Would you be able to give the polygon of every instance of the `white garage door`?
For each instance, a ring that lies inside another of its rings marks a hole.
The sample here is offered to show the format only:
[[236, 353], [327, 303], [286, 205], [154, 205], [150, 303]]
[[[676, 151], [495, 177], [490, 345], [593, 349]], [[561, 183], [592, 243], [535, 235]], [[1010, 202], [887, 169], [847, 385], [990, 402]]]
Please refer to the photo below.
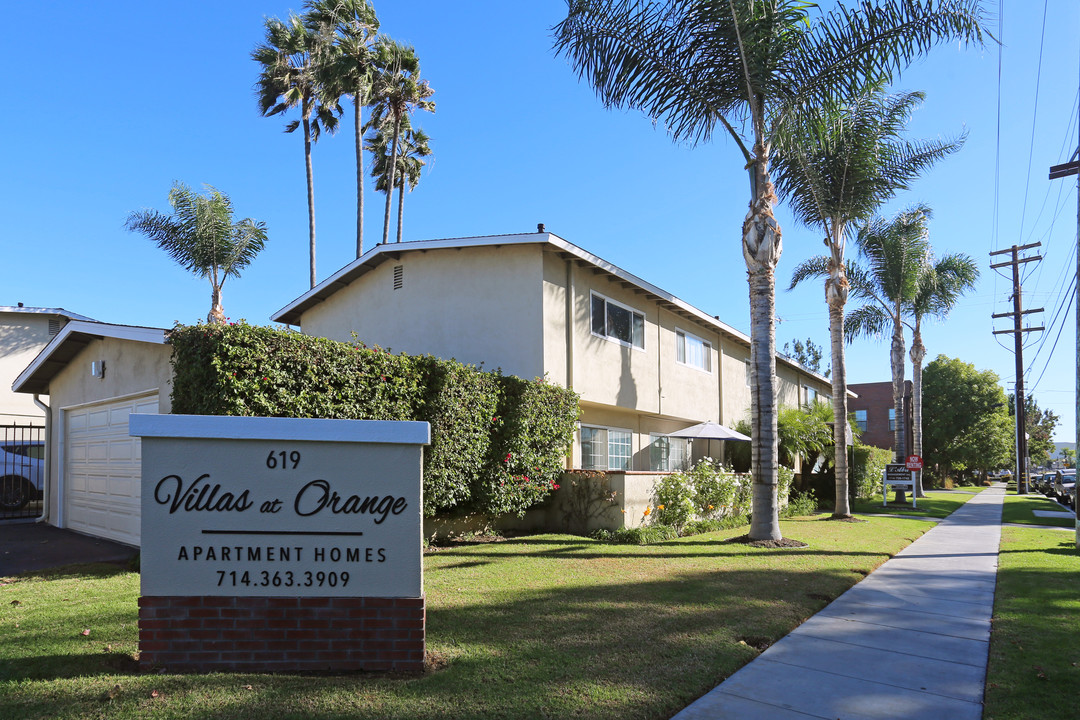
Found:
[[141, 450], [139, 439], [128, 436], [128, 416], [132, 413], [158, 413], [158, 394], [154, 394], [126, 398], [66, 410], [65, 443], [65, 489], [66, 526], [77, 531], [137, 546], [140, 540]]

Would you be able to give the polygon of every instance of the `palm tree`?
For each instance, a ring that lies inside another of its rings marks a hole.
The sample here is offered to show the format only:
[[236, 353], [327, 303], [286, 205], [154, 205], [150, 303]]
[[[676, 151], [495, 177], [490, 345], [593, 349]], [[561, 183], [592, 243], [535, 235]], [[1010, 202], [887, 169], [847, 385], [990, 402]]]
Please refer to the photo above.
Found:
[[335, 96], [352, 95], [354, 108], [354, 144], [356, 167], [356, 257], [363, 255], [364, 187], [362, 108], [367, 104], [367, 95], [371, 82], [375, 36], [380, 26], [374, 9], [368, 0], [312, 0], [305, 4], [308, 10], [305, 16], [311, 29], [317, 32], [333, 35], [338, 52], [332, 56], [332, 62], [324, 64], [320, 69], [324, 83]]
[[961, 148], [963, 139], [947, 142], [934, 140], [915, 143], [899, 139], [912, 113], [925, 97], [918, 92], [889, 96], [876, 86], [847, 105], [838, 108], [828, 104], [816, 112], [793, 117], [778, 145], [782, 150], [772, 164], [779, 194], [803, 225], [823, 232], [830, 254], [806, 261], [795, 268], [789, 290], [810, 277], [825, 279], [825, 300], [828, 307], [831, 348], [833, 422], [836, 481], [835, 517], [850, 517], [849, 483], [847, 457], [847, 392], [844, 350], [844, 312], [849, 286], [845, 271], [845, 249], [848, 229], [853, 221], [871, 216], [876, 209], [936, 161]]
[[240, 270], [247, 266], [264, 247], [267, 237], [265, 224], [248, 218], [233, 223], [232, 203], [228, 196], [207, 184], [205, 195], [196, 193], [182, 183], [174, 183], [167, 198], [174, 211], [170, 216], [154, 210], [134, 211], [128, 217], [125, 224], [127, 230], [143, 233], [188, 271], [208, 279], [212, 288], [212, 307], [207, 319], [211, 324], [224, 324], [225, 317], [221, 302], [222, 287], [228, 276], [239, 276]]
[[[975, 261], [967, 255], [958, 253], [947, 255], [925, 267], [919, 277], [917, 290], [908, 310], [912, 320], [913, 337], [909, 355], [913, 365], [912, 395], [913, 450], [915, 455], [923, 456], [922, 419], [922, 371], [926, 350], [922, 340], [921, 329], [923, 318], [945, 319], [964, 293], [973, 287], [979, 276], [979, 271]], [[918, 470], [916, 476], [915, 497], [924, 497], [922, 486], [922, 471]]]
[[335, 98], [328, 96], [324, 87], [317, 77], [317, 68], [329, 62], [334, 48], [325, 34], [311, 29], [297, 16], [291, 15], [286, 22], [273, 17], [265, 20], [266, 42], [252, 51], [252, 57], [262, 68], [256, 87], [260, 112], [265, 116], [280, 114], [299, 106], [301, 117], [287, 124], [284, 132], [291, 133], [302, 127], [304, 143], [309, 226], [310, 287], [314, 287], [316, 282], [314, 189], [311, 156], [311, 144], [317, 141], [323, 129], [331, 133], [336, 132], [337, 118], [341, 111]]
[[750, 179], [750, 206], [741, 231], [741, 248], [748, 271], [751, 307], [753, 519], [749, 536], [755, 540], [781, 539], [777, 511], [777, 401], [775, 385], [775, 268], [781, 252], [781, 231], [772, 211], [777, 199], [769, 171], [776, 143], [790, 117], [801, 110], [820, 106], [837, 95], [847, 100], [868, 84], [886, 81], [939, 42], [953, 40], [982, 42], [981, 9], [977, 0], [943, 0], [933, 3], [893, 0], [862, 4], [854, 11], [842, 7], [811, 19], [812, 4], [791, 0], [570, 0], [568, 16], [554, 28], [556, 53], [565, 54], [580, 77], [588, 78], [605, 106], [637, 108], [665, 126], [676, 141], [708, 142], [717, 128], [728, 134], [737, 146]]
[[[847, 272], [851, 293], [866, 303], [846, 316], [845, 335], [850, 340], [861, 335], [881, 337], [888, 331], [891, 335], [890, 361], [892, 370], [894, 410], [894, 462], [904, 462], [905, 430], [903, 405], [905, 348], [903, 329], [904, 316], [918, 289], [918, 282], [928, 262], [929, 250], [927, 223], [932, 213], [927, 206], [919, 204], [899, 213], [892, 219], [874, 218], [861, 224], [855, 239], [862, 265], [848, 263]], [[903, 491], [897, 490], [897, 499], [903, 502]]]
[[[383, 37], [378, 41], [372, 90], [373, 113], [369, 125], [377, 128], [388, 124], [391, 129], [391, 146], [388, 189], [395, 187], [396, 162], [404, 118], [416, 109], [434, 112], [435, 103], [429, 99], [434, 92], [426, 80], [421, 79], [419, 62], [413, 48]], [[392, 193], [387, 191], [384, 216], [383, 243], [388, 241]]]
[[[413, 130], [407, 116], [403, 123], [395, 172], [395, 186], [398, 192], [398, 209], [397, 242], [402, 242], [404, 195], [406, 182], [410, 192], [418, 185], [423, 167], [428, 163], [423, 159], [432, 155], [429, 143], [431, 138], [419, 128]], [[388, 129], [384, 126], [368, 139], [366, 147], [373, 155], [374, 161], [370, 176], [376, 178], [375, 190], [386, 193], [389, 187], [390, 151], [391, 140], [389, 136]]]

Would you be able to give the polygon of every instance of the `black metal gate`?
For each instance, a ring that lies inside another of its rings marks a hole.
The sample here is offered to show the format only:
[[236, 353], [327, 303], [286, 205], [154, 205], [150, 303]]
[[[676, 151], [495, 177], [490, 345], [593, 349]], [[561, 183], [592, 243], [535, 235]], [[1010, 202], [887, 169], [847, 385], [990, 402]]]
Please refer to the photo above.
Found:
[[43, 427], [24, 425], [1, 425], [0, 430], [0, 520], [33, 518], [41, 516], [45, 475], [45, 435]]

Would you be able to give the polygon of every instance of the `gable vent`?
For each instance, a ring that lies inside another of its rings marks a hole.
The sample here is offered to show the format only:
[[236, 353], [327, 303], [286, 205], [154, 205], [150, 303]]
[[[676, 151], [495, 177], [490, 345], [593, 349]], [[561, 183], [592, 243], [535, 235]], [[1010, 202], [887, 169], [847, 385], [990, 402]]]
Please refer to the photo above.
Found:
[[402, 289], [403, 285], [403, 265], [398, 265], [393, 268], [393, 289], [396, 290]]
[[49, 318], [49, 335], [52, 336], [57, 334], [61, 328], [60, 318]]

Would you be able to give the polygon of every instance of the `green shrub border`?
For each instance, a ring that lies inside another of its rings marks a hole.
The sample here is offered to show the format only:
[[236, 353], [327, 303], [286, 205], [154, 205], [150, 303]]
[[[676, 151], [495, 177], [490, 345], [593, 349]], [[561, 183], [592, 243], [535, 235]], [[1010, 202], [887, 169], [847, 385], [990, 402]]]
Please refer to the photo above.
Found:
[[183, 414], [381, 420], [419, 420], [431, 423], [431, 443], [424, 453], [424, 515], [452, 512], [521, 515], [557, 488], [574, 435], [579, 410], [577, 393], [539, 379], [526, 380], [435, 357], [398, 354], [357, 341], [346, 343], [242, 322], [224, 325], [177, 325], [168, 335], [173, 348], [172, 413]]

